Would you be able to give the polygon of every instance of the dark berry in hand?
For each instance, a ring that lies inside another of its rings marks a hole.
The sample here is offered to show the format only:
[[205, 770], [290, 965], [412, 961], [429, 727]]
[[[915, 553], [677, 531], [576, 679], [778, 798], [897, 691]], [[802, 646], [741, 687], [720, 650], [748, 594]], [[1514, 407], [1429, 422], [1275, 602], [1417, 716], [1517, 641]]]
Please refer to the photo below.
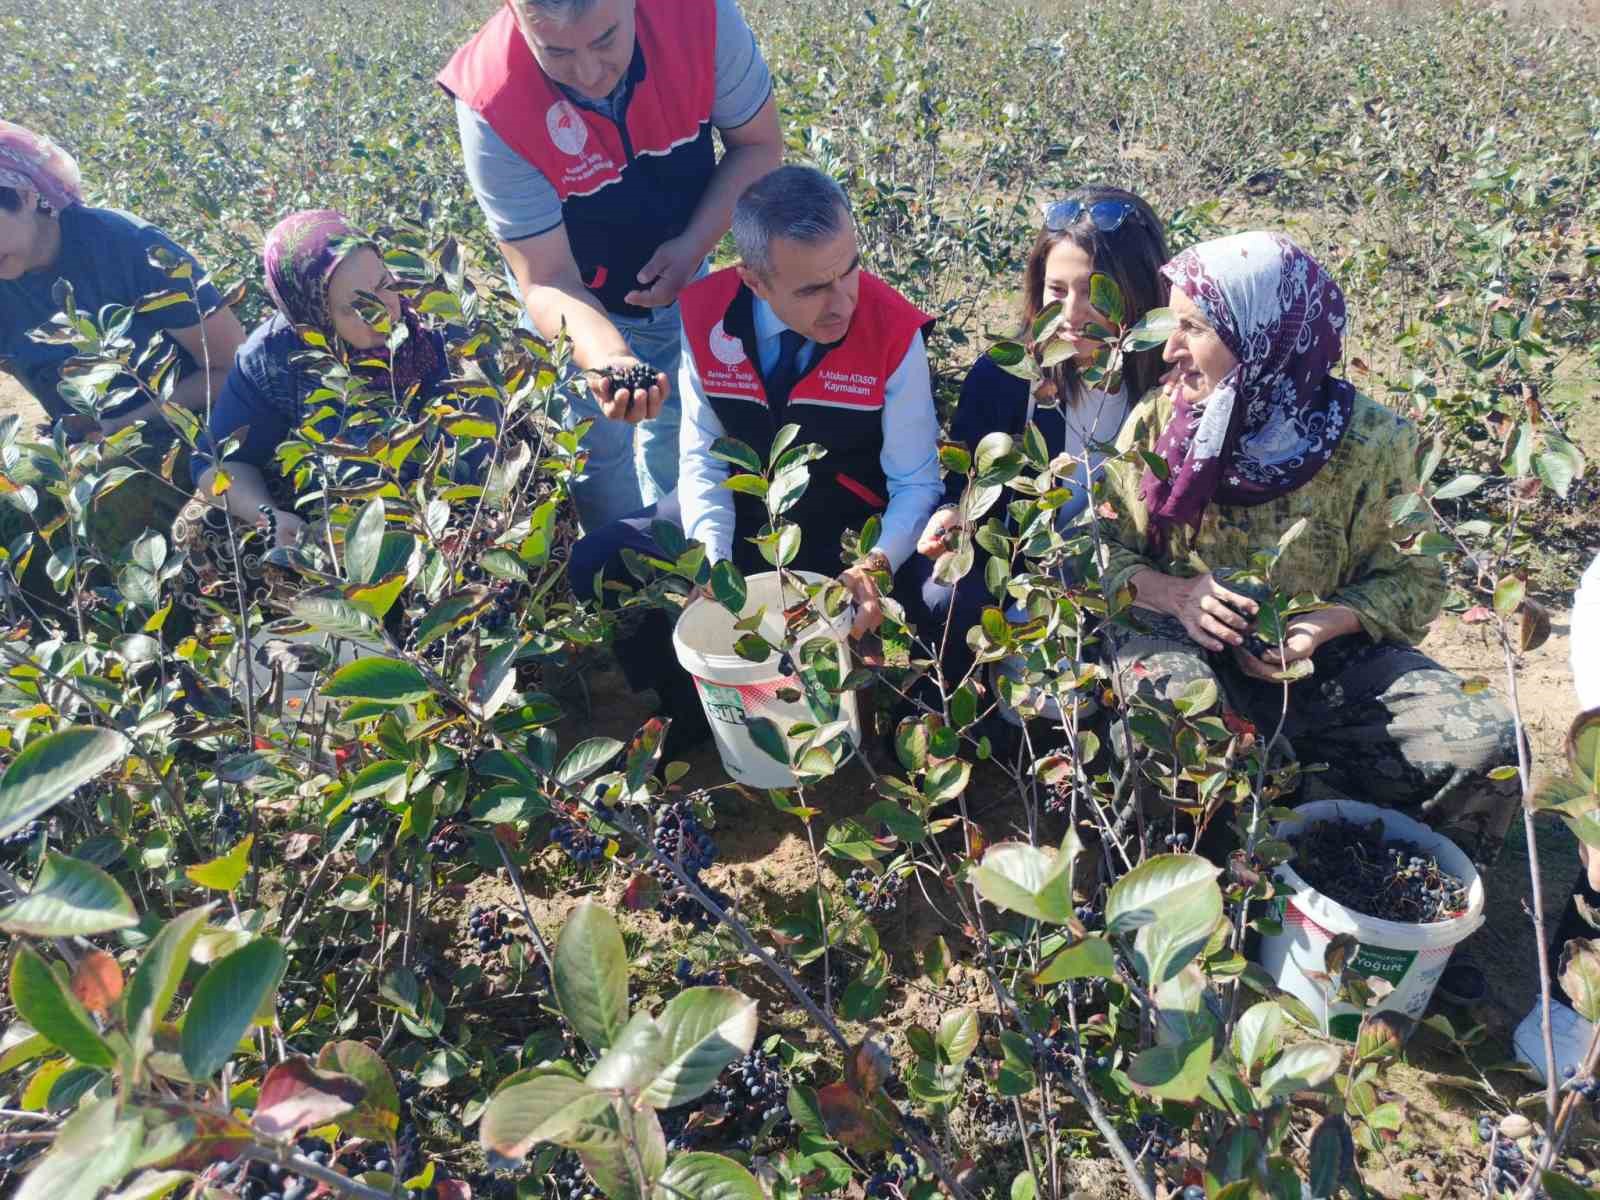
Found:
[[626, 367], [610, 366], [601, 369], [601, 373], [612, 383], [614, 391], [627, 390], [646, 391], [657, 383], [657, 372], [653, 367], [643, 363], [635, 363]]

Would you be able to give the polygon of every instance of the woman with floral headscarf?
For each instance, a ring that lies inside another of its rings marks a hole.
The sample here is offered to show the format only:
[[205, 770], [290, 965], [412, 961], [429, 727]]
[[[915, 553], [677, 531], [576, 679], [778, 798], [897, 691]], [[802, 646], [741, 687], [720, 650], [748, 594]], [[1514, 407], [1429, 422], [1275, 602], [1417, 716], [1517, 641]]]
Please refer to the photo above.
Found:
[[[1514, 783], [1491, 780], [1489, 772], [1516, 759], [1513, 723], [1505, 707], [1487, 692], [1469, 694], [1461, 680], [1415, 648], [1442, 605], [1444, 582], [1436, 560], [1397, 549], [1393, 501], [1417, 490], [1414, 426], [1331, 374], [1341, 355], [1346, 316], [1342, 291], [1313, 258], [1284, 235], [1257, 231], [1193, 246], [1165, 265], [1176, 326], [1164, 349], [1164, 391], [1135, 409], [1119, 440], [1120, 449], [1146, 452], [1138, 467], [1121, 461], [1109, 472], [1117, 515], [1102, 578], [1108, 597], [1131, 587], [1135, 605], [1105, 632], [1117, 689], [1172, 701], [1197, 679], [1215, 682], [1226, 705], [1270, 738], [1282, 710], [1283, 684], [1273, 676], [1292, 671], [1284, 732], [1301, 762], [1328, 764], [1327, 780], [1350, 797], [1411, 811], [1448, 835], [1481, 863], [1493, 857], [1519, 802]], [[1304, 521], [1271, 568], [1270, 584], [1282, 596], [1312, 593], [1323, 605], [1289, 619], [1282, 650], [1253, 639], [1257, 600], [1218, 576], [1251, 569], [1255, 554], [1278, 551], [1280, 538]]]
[[[127, 379], [110, 381], [105, 396], [127, 391], [93, 418], [73, 409], [62, 393], [74, 387], [61, 371], [76, 351], [69, 345], [29, 337], [62, 312], [58, 281], [69, 283], [76, 309], [97, 316], [106, 305], [135, 307], [125, 335], [132, 345], [127, 360], [151, 370], [164, 356], [148, 352], [158, 340], [171, 346], [177, 358], [177, 383], [169, 399], [197, 412], [219, 391], [244, 336], [241, 325], [193, 258], [159, 229], [127, 213], [85, 205], [78, 166], [70, 155], [51, 140], [13, 123], [0, 120], [0, 363], [33, 394], [52, 421], [65, 420], [72, 441], [96, 432], [108, 435], [137, 421], [146, 421], [145, 442], [170, 441], [171, 434], [151, 400]], [[170, 272], [185, 264], [196, 293], [190, 300], [138, 310], [141, 300], [184, 289]]]
[[[197, 493], [178, 518], [173, 540], [188, 549], [197, 587], [187, 591], [186, 602], [231, 582], [229, 539], [223, 511], [250, 527], [263, 526], [277, 545], [293, 546], [306, 529], [303, 517], [294, 510], [292, 490], [274, 462], [278, 447], [296, 433], [316, 409], [329, 409], [316, 425], [323, 439], [339, 437], [359, 414], [311, 394], [325, 387], [323, 373], [311, 362], [313, 346], [345, 359], [368, 391], [414, 416], [423, 402], [433, 398], [447, 375], [444, 335], [423, 326], [413, 308], [402, 297], [375, 244], [336, 211], [316, 210], [291, 214], [267, 235], [263, 255], [267, 290], [277, 310], [250, 334], [211, 413], [194, 471]], [[392, 350], [390, 336], [367, 322], [361, 307], [372, 300], [382, 305], [392, 328], [406, 334]], [[254, 581], [260, 576], [259, 542], [246, 549], [241, 567]], [[219, 495], [216, 487], [219, 465], [228, 482]]]

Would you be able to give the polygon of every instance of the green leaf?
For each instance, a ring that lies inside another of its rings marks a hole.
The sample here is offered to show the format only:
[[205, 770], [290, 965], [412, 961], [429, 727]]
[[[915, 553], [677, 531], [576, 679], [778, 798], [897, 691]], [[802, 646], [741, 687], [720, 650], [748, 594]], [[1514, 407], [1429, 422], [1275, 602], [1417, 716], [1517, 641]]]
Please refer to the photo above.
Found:
[[187, 868], [185, 874], [193, 882], [202, 887], [223, 892], [231, 892], [243, 880], [248, 868], [253, 835], [247, 835], [225, 855], [204, 864]]
[[1533, 461], [1533, 473], [1563, 500], [1567, 498], [1571, 486], [1578, 473], [1571, 458], [1563, 454], [1544, 452], [1535, 455]]
[[868, 829], [859, 822], [850, 817], [835, 823], [829, 828], [825, 841], [825, 850], [830, 854], [864, 863], [875, 862], [883, 852]]
[[48, 851], [30, 894], [0, 910], [0, 931], [37, 937], [87, 936], [130, 927], [139, 923], [132, 902], [117, 882], [103, 870], [80, 859]]
[[341, 595], [327, 592], [316, 592], [299, 596], [290, 602], [289, 609], [293, 617], [319, 632], [376, 645], [382, 644], [384, 637], [382, 626], [363, 608]]
[[748, 598], [748, 589], [743, 575], [731, 560], [725, 559], [715, 564], [711, 570], [711, 584], [714, 596], [720, 604], [736, 615], [742, 614]]
[[342, 1131], [352, 1136], [382, 1140], [393, 1140], [398, 1128], [400, 1104], [397, 1089], [387, 1066], [377, 1052], [364, 1043], [346, 1040], [325, 1044], [316, 1059], [321, 1070], [336, 1071], [355, 1079], [364, 1087], [364, 1095], [354, 1109], [339, 1118], [338, 1123]]
[[1198, 1097], [1205, 1084], [1212, 1063], [1212, 1038], [1206, 1036], [1175, 1045], [1153, 1047], [1140, 1052], [1129, 1065], [1126, 1073], [1134, 1083], [1165, 1099], [1187, 1103]]
[[755, 475], [762, 475], [765, 465], [753, 449], [739, 440], [727, 437], [716, 438], [709, 451], [712, 457], [734, 464]]
[[521, 1159], [538, 1142], [562, 1142], [580, 1130], [588, 1128], [610, 1108], [610, 1099], [563, 1072], [548, 1071], [529, 1076], [515, 1076], [492, 1095], [479, 1123], [481, 1145], [504, 1158]]
[[1223, 913], [1222, 893], [1213, 879], [1203, 884], [1190, 890], [1183, 904], [1165, 907], [1156, 920], [1137, 929], [1134, 947], [1134, 964], [1140, 976], [1152, 987], [1158, 987], [1172, 977], [1204, 950]]
[[1068, 980], [1086, 978], [1100, 978], [1113, 979], [1117, 977], [1116, 961], [1113, 948], [1105, 939], [1097, 936], [1089, 936], [1056, 954], [1035, 979], [1035, 983], [1044, 986]]
[[1149, 310], [1135, 325], [1123, 339], [1122, 348], [1125, 352], [1133, 353], [1161, 346], [1169, 339], [1177, 323], [1169, 307]]
[[23, 1179], [12, 1200], [92, 1200], [107, 1188], [117, 1185], [134, 1167], [145, 1141], [145, 1121], [132, 1114], [118, 1117], [118, 1099], [109, 1098], [84, 1104], [63, 1123], [46, 1155]]
[[378, 565], [386, 527], [386, 507], [380, 495], [369, 501], [363, 508], [348, 532], [345, 544], [345, 558], [346, 576], [352, 583], [372, 583], [377, 577]]
[[944, 1053], [946, 1062], [953, 1066], [960, 1066], [970, 1057], [977, 1045], [979, 1037], [979, 1024], [976, 1009], [962, 1008], [945, 1014], [941, 1020], [936, 1043]]
[[193, 945], [217, 902], [213, 902], [190, 910], [167, 922], [151, 941], [142, 954], [125, 996], [124, 1006], [127, 1024], [132, 1033], [136, 1058], [147, 1050], [152, 1029], [166, 1016], [184, 976]]
[[1242, 1071], [1249, 1075], [1257, 1064], [1273, 1057], [1282, 1045], [1286, 1016], [1281, 1006], [1273, 1001], [1260, 1001], [1241, 1015], [1233, 1031], [1231, 1046], [1235, 1058]]
[[1010, 1200], [1037, 1200], [1038, 1192], [1037, 1181], [1031, 1172], [1026, 1170], [1021, 1172], [1013, 1178], [1009, 1193]]
[[786, 741], [778, 726], [772, 719], [764, 717], [751, 717], [746, 719], [746, 730], [753, 742], [767, 755], [785, 766], [791, 765]]
[[655, 1111], [647, 1106], [634, 1108], [617, 1099], [590, 1125], [569, 1136], [567, 1143], [575, 1148], [586, 1172], [608, 1200], [650, 1200], [654, 1183], [666, 1171], [667, 1151], [665, 1138]]
[[1125, 315], [1124, 301], [1120, 289], [1113, 278], [1104, 274], [1092, 273], [1090, 280], [1090, 305], [1104, 315], [1113, 326], [1119, 327], [1123, 324]]
[[27, 944], [17, 946], [9, 978], [10, 999], [19, 1016], [41, 1035], [85, 1065], [106, 1068], [115, 1065], [116, 1057], [110, 1046], [101, 1038], [90, 1016], [49, 967]]
[[1459, 476], [1442, 486], [1434, 494], [1433, 499], [1437, 501], [1453, 500], [1470, 494], [1485, 483], [1485, 478], [1481, 475], [1467, 473]]
[[758, 1181], [743, 1166], [724, 1156], [708, 1152], [693, 1151], [677, 1155], [656, 1183], [652, 1200], [766, 1200]]
[[0, 778], [0, 838], [15, 833], [100, 774], [122, 763], [130, 748], [129, 740], [119, 733], [86, 725], [76, 725], [30, 740]]
[[1262, 1072], [1261, 1085], [1270, 1097], [1284, 1096], [1301, 1091], [1313, 1090], [1323, 1085], [1338, 1071], [1342, 1057], [1340, 1050], [1333, 1045], [1317, 1042], [1304, 1042], [1292, 1046]]
[[663, 1065], [659, 1073], [642, 1088], [641, 1099], [657, 1108], [670, 1108], [697, 1098], [714, 1087], [719, 1074], [730, 1063], [750, 1052], [758, 1025], [756, 1002], [728, 987], [692, 987], [681, 992], [669, 1002], [656, 1021], [662, 1033], [661, 1053]]
[[180, 1049], [185, 1069], [193, 1080], [206, 1080], [215, 1074], [233, 1053], [264, 1003], [273, 995], [287, 965], [286, 955], [278, 940], [262, 937], [250, 942], [213, 964], [195, 987], [181, 1030]]
[[1148, 859], [1115, 883], [1107, 896], [1105, 916], [1107, 932], [1114, 936], [1126, 934], [1197, 901], [1216, 888], [1215, 879], [1221, 869], [1197, 856], [1167, 854]]
[[1509, 574], [1500, 580], [1495, 587], [1493, 598], [1494, 610], [1502, 617], [1510, 617], [1521, 604], [1526, 594], [1526, 585], [1522, 580]]
[[347, 664], [336, 671], [322, 692], [328, 698], [366, 700], [385, 705], [398, 705], [419, 701], [431, 695], [431, 689], [420, 671], [408, 663], [385, 657], [363, 657]]
[[972, 872], [972, 880], [980, 895], [1001, 909], [1018, 912], [1035, 919], [1056, 924], [1064, 923], [1073, 915], [1074, 907], [1071, 884], [1073, 860], [1078, 850], [1076, 835], [1069, 831], [1062, 847], [1054, 853], [1020, 842], [999, 843], [985, 852], [980, 866]]
[[1548, 1170], [1540, 1172], [1540, 1184], [1550, 1200], [1594, 1200], [1596, 1193], [1593, 1189], [1586, 1188], [1575, 1182], [1568, 1176], [1553, 1170]]
[[568, 753], [556, 771], [556, 777], [560, 782], [569, 786], [582, 782], [617, 757], [624, 750], [624, 744], [617, 739], [608, 737], [594, 737], [581, 742]]
[[579, 1035], [596, 1052], [605, 1050], [628, 1020], [627, 957], [620, 931], [611, 913], [589, 898], [575, 908], [563, 927], [555, 952], [554, 986], [559, 1007]]

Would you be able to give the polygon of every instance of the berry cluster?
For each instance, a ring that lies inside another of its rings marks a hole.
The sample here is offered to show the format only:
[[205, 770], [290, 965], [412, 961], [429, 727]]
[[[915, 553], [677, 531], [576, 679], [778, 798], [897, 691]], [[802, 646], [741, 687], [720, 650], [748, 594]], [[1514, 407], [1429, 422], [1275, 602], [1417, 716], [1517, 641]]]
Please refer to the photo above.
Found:
[[436, 858], [448, 861], [459, 857], [469, 846], [468, 838], [456, 827], [448, 826], [436, 830], [425, 846], [426, 852]]
[[47, 831], [47, 822], [41, 818], [30, 822], [25, 826], [0, 840], [0, 860], [10, 861], [25, 854], [42, 833]]
[[353, 819], [372, 821], [385, 811], [383, 804], [375, 798], [370, 798], [352, 804], [346, 811], [346, 815]]
[[479, 950], [487, 955], [498, 948], [511, 945], [515, 938], [505, 929], [505, 914], [501, 909], [477, 906], [471, 910], [468, 923], [469, 932], [476, 938]]
[[1384, 839], [1380, 820], [1367, 825], [1345, 820], [1316, 821], [1289, 839], [1296, 849], [1295, 869], [1312, 887], [1347, 907], [1372, 917], [1408, 923], [1426, 923], [1450, 919], [1467, 908], [1466, 885], [1440, 868], [1436, 858], [1411, 842]]
[[886, 915], [895, 911], [906, 887], [907, 877], [897, 872], [874, 873], [870, 868], [862, 867], [852, 872], [847, 882], [847, 892], [852, 902], [869, 915]]
[[674, 971], [674, 977], [681, 987], [727, 986], [727, 975], [721, 970], [712, 970], [704, 972], [695, 972], [689, 958], [680, 957]]
[[678, 863], [688, 873], [696, 876], [714, 862], [716, 857], [716, 846], [710, 834], [702, 825], [688, 800], [680, 798], [664, 806], [658, 814], [653, 842], [654, 847], [661, 855]]
[[653, 367], [643, 363], [635, 363], [626, 367], [608, 366], [601, 369], [600, 373], [612, 383], [615, 392], [623, 389], [646, 391], [657, 383], [657, 372]]
[[776, 1057], [759, 1050], [753, 1050], [729, 1066], [711, 1093], [712, 1100], [721, 1106], [728, 1117], [727, 1131], [738, 1149], [749, 1150], [757, 1134], [766, 1129], [775, 1136], [783, 1136], [791, 1122], [787, 1104], [788, 1087]]
[[585, 866], [602, 861], [605, 857], [606, 839], [595, 834], [573, 820], [558, 818], [551, 831], [551, 840], [562, 849], [576, 865]]
[[[1493, 1150], [1490, 1168], [1491, 1185], [1497, 1195], [1512, 1194], [1519, 1190], [1527, 1180], [1533, 1165], [1515, 1140], [1502, 1137], [1496, 1138], [1496, 1125], [1492, 1118], [1485, 1116], [1478, 1120], [1478, 1133], [1485, 1142], [1493, 1143]], [[1533, 1144], [1536, 1153], [1542, 1150], [1544, 1138], [1538, 1136]]]
[[[242, 1159], [224, 1168], [215, 1181], [240, 1200], [306, 1200], [317, 1186], [314, 1180], [298, 1175], [282, 1165]], [[327, 1166], [331, 1157], [326, 1142], [313, 1138], [303, 1138], [297, 1143], [296, 1152], [305, 1159], [320, 1166]]]
[[1562, 1090], [1575, 1092], [1591, 1103], [1600, 1102], [1600, 1079], [1589, 1075], [1579, 1075], [1575, 1066], [1570, 1066], [1565, 1069]]
[[231, 845], [237, 842], [242, 835], [246, 824], [245, 814], [240, 808], [230, 803], [224, 803], [215, 814], [213, 822], [213, 836], [219, 844]]
[[919, 1179], [919, 1162], [904, 1144], [899, 1144], [891, 1154], [879, 1164], [864, 1185], [864, 1197], [868, 1200], [904, 1200]]
[[963, 1087], [963, 1103], [980, 1141], [991, 1144], [1007, 1144], [1015, 1141], [1019, 1132], [1013, 1103], [997, 1094], [989, 1084], [983, 1055], [975, 1055], [968, 1058], [965, 1065], [966, 1077]]
[[1186, 851], [1191, 839], [1190, 835], [1186, 833], [1174, 833], [1164, 837], [1164, 844], [1171, 851], [1175, 853], [1182, 853]]
[[[722, 909], [732, 902], [727, 895], [703, 881], [699, 874], [716, 859], [716, 847], [710, 835], [700, 822], [689, 801], [680, 798], [665, 805], [657, 815], [653, 845], [658, 854], [673, 861]], [[680, 922], [702, 931], [711, 928], [714, 922], [707, 910], [679, 884], [673, 873], [663, 863], [652, 863], [649, 869], [664, 890], [655, 910], [663, 920]]]
[[554, 1200], [604, 1200], [603, 1195], [589, 1179], [577, 1155], [570, 1151], [565, 1151], [556, 1159], [547, 1177], [553, 1188]]

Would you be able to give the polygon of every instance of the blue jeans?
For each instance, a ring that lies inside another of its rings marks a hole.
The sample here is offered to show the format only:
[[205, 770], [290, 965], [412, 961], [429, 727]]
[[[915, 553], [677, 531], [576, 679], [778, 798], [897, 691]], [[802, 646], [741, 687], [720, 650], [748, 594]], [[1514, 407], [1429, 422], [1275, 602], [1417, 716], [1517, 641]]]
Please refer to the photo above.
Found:
[[[555, 415], [568, 430], [587, 419], [593, 422], [582, 444], [589, 458], [584, 475], [574, 487], [574, 501], [583, 528], [590, 533], [662, 499], [675, 489], [678, 475], [678, 449], [682, 412], [677, 379], [681, 359], [682, 329], [680, 309], [677, 303], [636, 316], [607, 314], [635, 355], [668, 377], [671, 392], [658, 417], [635, 425], [605, 417], [587, 388], [565, 386], [559, 395], [560, 409]], [[537, 332], [524, 305], [520, 327]], [[521, 296], [515, 280], [507, 271], [507, 281], [513, 293]], [[696, 280], [709, 272], [709, 259], [696, 272]]]

